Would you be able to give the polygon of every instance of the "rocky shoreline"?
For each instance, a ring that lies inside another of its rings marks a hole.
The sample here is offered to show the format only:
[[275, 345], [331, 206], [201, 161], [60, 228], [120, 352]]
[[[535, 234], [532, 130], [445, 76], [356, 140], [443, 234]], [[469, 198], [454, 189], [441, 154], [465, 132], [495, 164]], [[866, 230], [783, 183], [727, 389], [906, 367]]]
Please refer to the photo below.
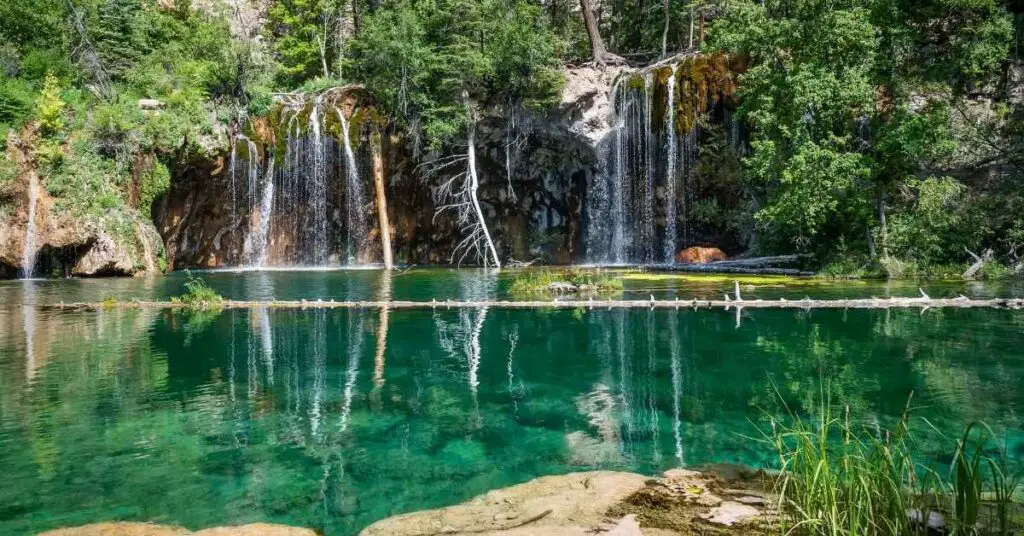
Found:
[[[363, 530], [360, 536], [419, 536], [469, 534], [513, 536], [545, 535], [576, 536], [603, 534], [610, 536], [729, 535], [767, 534], [774, 524], [777, 499], [769, 492], [770, 480], [764, 473], [735, 466], [713, 466], [700, 471], [673, 469], [656, 478], [628, 472], [596, 471], [541, 477], [515, 486], [494, 490], [454, 506], [399, 515], [376, 522]], [[95, 524], [46, 532], [42, 536], [311, 536], [318, 534], [310, 529], [264, 524], [211, 528], [192, 533], [184, 528], [143, 523], [118, 523]]]

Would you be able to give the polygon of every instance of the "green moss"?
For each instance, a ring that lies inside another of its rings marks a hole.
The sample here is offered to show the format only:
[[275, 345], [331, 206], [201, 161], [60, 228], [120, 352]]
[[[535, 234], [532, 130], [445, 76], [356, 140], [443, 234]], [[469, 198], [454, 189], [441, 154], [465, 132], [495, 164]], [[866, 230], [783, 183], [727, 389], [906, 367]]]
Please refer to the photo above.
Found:
[[512, 281], [510, 288], [510, 292], [515, 295], [546, 294], [550, 293], [549, 287], [554, 283], [568, 283], [578, 288], [580, 292], [588, 292], [607, 293], [621, 291], [623, 287], [622, 279], [619, 274], [602, 270], [591, 270], [572, 269], [568, 270], [525, 270], [517, 275]]

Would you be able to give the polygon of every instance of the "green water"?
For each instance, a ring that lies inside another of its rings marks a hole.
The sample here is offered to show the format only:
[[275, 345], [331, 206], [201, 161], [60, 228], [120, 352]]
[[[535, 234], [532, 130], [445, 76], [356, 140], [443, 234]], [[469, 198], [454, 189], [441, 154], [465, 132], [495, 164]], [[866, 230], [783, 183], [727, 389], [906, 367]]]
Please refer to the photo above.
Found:
[[[725, 462], [770, 467], [774, 456], [755, 437], [771, 415], [809, 411], [825, 382], [865, 425], [884, 427], [901, 413], [912, 391], [915, 411], [951, 437], [976, 418], [992, 424], [1006, 441], [1011, 459], [1024, 461], [1024, 312], [995, 310], [860, 311], [744, 311], [738, 321], [733, 311], [521, 310], [270, 311], [258, 309], [200, 313], [162, 311], [42, 312], [19, 304], [125, 297], [158, 297], [176, 293], [181, 277], [148, 280], [10, 282], [0, 285], [0, 534], [24, 534], [61, 526], [116, 519], [178, 524], [192, 528], [260, 521], [301, 525], [344, 536], [388, 515], [457, 503], [487, 490], [545, 475], [599, 468], [655, 473], [676, 466]], [[385, 279], [376, 271], [207, 274], [212, 286], [234, 298], [337, 299], [389, 295], [401, 299], [501, 297], [508, 281], [473, 271], [422, 271]], [[924, 433], [920, 447], [941, 462], [952, 438]], [[1014, 288], [935, 286], [933, 292], [1005, 294]], [[812, 289], [774, 289], [770, 292], [835, 296], [856, 290], [836, 286]], [[687, 295], [698, 290], [672, 284], [657, 291]], [[654, 292], [655, 285], [645, 283], [626, 292]]]

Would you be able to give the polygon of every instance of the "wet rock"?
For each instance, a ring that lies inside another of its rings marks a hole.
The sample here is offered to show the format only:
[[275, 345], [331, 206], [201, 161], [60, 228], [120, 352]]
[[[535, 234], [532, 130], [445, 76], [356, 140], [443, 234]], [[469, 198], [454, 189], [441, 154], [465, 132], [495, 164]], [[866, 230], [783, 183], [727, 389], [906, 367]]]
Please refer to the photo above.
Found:
[[568, 282], [560, 282], [556, 281], [549, 284], [548, 287], [548, 291], [552, 293], [559, 294], [567, 294], [576, 293], [580, 291], [580, 287]]
[[712, 247], [695, 247], [687, 248], [679, 252], [676, 257], [676, 261], [681, 264], [705, 264], [716, 261], [728, 260], [728, 256], [723, 251], [718, 248]]
[[310, 529], [270, 524], [257, 523], [239, 526], [234, 526], [218, 527], [207, 529], [192, 533], [192, 536], [317, 536], [316, 532]]
[[742, 524], [757, 519], [761, 514], [759, 510], [751, 506], [732, 501], [727, 501], [713, 508], [708, 512], [700, 515], [701, 518], [706, 520], [711, 523], [727, 526], [732, 526], [738, 524]]
[[517, 534], [586, 535], [607, 523], [605, 512], [615, 504], [644, 487], [645, 476], [628, 473], [597, 471], [539, 478], [523, 484], [493, 491], [456, 506], [397, 516], [377, 522], [362, 531], [365, 536], [397, 536], [422, 534], [427, 527], [447, 529], [451, 532], [510, 535]]
[[41, 533], [39, 536], [180, 536], [190, 534], [189, 530], [179, 527], [158, 525], [146, 523], [122, 522], [110, 522], [108, 523], [99, 523], [76, 527], [58, 529]]
[[42, 533], [38, 536], [197, 536], [317, 536], [316, 532], [309, 529], [279, 525], [259, 523], [237, 526], [214, 527], [196, 532], [191, 532], [181, 527], [159, 525], [147, 523], [121, 522], [106, 522], [93, 524], [77, 527], [59, 529]]

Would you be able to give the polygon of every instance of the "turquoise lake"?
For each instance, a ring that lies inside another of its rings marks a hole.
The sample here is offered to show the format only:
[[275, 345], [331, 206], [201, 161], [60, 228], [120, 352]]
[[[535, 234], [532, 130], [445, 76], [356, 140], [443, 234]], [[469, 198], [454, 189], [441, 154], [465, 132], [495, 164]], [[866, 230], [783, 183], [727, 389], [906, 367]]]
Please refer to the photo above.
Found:
[[[921, 449], [941, 465], [952, 441], [969, 421], [984, 420], [999, 433], [1012, 461], [1024, 460], [1024, 312], [1005, 310], [877, 310], [755, 311], [591, 310], [271, 310], [259, 308], [219, 311], [121, 310], [59, 313], [22, 304], [164, 298], [181, 293], [184, 275], [151, 279], [15, 281], [0, 284], [0, 534], [20, 534], [105, 520], [141, 520], [196, 528], [261, 521], [307, 526], [331, 535], [347, 535], [389, 515], [458, 503], [486, 491], [545, 475], [592, 469], [615, 469], [654, 474], [672, 467], [722, 463], [772, 467], [773, 451], [758, 439], [772, 420], [814, 411], [825, 388], [867, 427], [882, 430], [900, 416], [910, 399]], [[507, 299], [510, 275], [471, 270], [415, 270], [386, 277], [376, 270], [279, 272], [217, 272], [200, 274], [220, 293], [234, 299]], [[917, 283], [839, 283], [814, 286], [746, 288], [746, 297], [853, 297], [918, 294]], [[625, 297], [720, 296], [732, 284], [667, 281], [627, 281]], [[931, 296], [1021, 296], [1021, 284], [934, 283], [923, 287]]]

